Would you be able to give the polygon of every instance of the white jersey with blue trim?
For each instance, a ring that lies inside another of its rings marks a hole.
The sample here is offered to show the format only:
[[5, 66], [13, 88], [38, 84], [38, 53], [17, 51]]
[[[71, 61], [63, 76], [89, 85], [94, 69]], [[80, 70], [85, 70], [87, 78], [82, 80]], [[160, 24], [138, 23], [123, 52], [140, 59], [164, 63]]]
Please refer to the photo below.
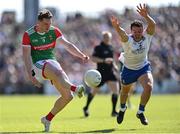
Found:
[[146, 33], [143, 37], [139, 42], [136, 42], [131, 35], [128, 36], [128, 40], [127, 42], [123, 42], [122, 46], [124, 50], [124, 55], [123, 53], [124, 59], [124, 66], [128, 68], [128, 69], [137, 70], [143, 68], [148, 62], [148, 53], [151, 41], [153, 36]]

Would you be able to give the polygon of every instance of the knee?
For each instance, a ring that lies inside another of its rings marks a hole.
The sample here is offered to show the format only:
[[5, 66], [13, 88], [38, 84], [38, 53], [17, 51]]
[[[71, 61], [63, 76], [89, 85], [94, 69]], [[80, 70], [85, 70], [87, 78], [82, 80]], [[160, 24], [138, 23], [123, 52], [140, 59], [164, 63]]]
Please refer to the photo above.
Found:
[[73, 95], [70, 93], [69, 93], [65, 95], [62, 95], [62, 97], [66, 102], [70, 102], [73, 98]]
[[152, 92], [153, 87], [153, 83], [147, 83], [147, 85], [146, 85], [144, 90], [148, 92]]
[[127, 94], [127, 96], [130, 90], [130, 87], [122, 87], [122, 89], [120, 91], [121, 94]]

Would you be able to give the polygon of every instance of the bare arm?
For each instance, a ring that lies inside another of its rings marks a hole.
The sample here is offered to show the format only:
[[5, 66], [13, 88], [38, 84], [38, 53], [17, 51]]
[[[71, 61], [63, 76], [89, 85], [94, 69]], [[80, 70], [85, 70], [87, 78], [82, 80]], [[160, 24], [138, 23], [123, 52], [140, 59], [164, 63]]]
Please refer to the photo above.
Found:
[[117, 18], [115, 16], [111, 16], [111, 19], [110, 17], [112, 25], [115, 30], [116, 30], [119, 35], [122, 42], [127, 42], [128, 40], [128, 36], [124, 29], [120, 27], [120, 25]]
[[94, 56], [91, 57], [91, 58], [93, 62], [97, 63], [101, 63], [112, 64], [114, 60], [113, 58], [101, 58]]
[[73, 55], [78, 57], [81, 58], [81, 59], [87, 61], [85, 60], [89, 60], [89, 57], [80, 51], [73, 43], [69, 42], [66, 38], [63, 37], [59, 39], [61, 44], [64, 46], [67, 51]]
[[143, 4], [143, 7], [140, 3], [138, 7], [137, 5], [137, 12], [147, 21], [148, 25], [147, 29], [146, 30], [147, 33], [151, 35], [153, 35], [155, 32], [155, 26], [156, 24], [152, 17], [148, 14], [147, 8], [145, 4]]
[[97, 63], [101, 63], [112, 64], [114, 60], [113, 58], [101, 58], [94, 56], [91, 57], [91, 58], [93, 62]]
[[31, 57], [31, 47], [29, 46], [24, 46], [22, 47], [23, 51], [23, 59], [26, 70], [28, 74], [28, 77], [31, 77], [32, 64]]
[[23, 50], [23, 59], [26, 70], [28, 74], [28, 76], [31, 81], [35, 86], [40, 87], [41, 87], [41, 83], [39, 81], [38, 82], [36, 78], [32, 76], [32, 67], [31, 52], [31, 47], [27, 45], [25, 46], [21, 45], [23, 46], [22, 50], [23, 48], [22, 52]]
[[91, 58], [93, 62], [98, 63], [102, 63], [106, 60], [105, 59], [96, 57], [97, 56], [92, 56]]

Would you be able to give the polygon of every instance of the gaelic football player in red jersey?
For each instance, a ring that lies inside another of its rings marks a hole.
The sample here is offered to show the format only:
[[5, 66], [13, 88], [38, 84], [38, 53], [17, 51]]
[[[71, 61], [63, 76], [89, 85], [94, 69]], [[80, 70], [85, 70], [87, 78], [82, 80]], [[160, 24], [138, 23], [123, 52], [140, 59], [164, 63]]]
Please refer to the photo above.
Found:
[[25, 32], [23, 36], [22, 43], [23, 58], [28, 75], [29, 78], [35, 86], [40, 87], [41, 83], [37, 80], [42, 78], [50, 80], [59, 92], [60, 92], [61, 96], [58, 98], [50, 112], [45, 116], [41, 118], [41, 121], [44, 126], [46, 132], [48, 132], [50, 128], [50, 124], [53, 117], [63, 109], [73, 98], [72, 92], [73, 92], [77, 93], [78, 97], [82, 97], [83, 95], [84, 89], [83, 85], [76, 86], [71, 83], [68, 78], [66, 74], [61, 67], [61, 66], [56, 60], [54, 53], [57, 38], [60, 42], [60, 44], [64, 46], [64, 48], [74, 56], [76, 56], [83, 60], [85, 62], [89, 61], [89, 57], [83, 53], [73, 44], [65, 39], [61, 32], [58, 28], [51, 25], [52, 23], [52, 14], [49, 10], [45, 9], [44, 9], [39, 12], [37, 24], [26, 31]]

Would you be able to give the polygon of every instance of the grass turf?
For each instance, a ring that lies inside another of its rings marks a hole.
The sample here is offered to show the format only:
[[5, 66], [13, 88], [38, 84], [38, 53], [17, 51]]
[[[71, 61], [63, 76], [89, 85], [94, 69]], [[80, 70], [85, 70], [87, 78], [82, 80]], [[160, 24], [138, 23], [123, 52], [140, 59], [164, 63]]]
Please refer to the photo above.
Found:
[[[82, 111], [82, 107], [84, 106], [86, 101], [86, 97], [79, 99], [76, 96], [73, 100], [64, 110], [55, 117], [52, 123], [51, 128], [51, 133], [180, 133], [180, 95], [152, 95], [151, 99], [146, 108], [145, 114], [149, 120], [149, 125], [145, 126], [141, 125], [140, 121], [135, 116], [137, 111], [140, 95], [132, 96], [131, 99], [134, 109], [127, 109], [124, 120], [122, 124], [118, 125], [116, 122], [116, 118], [110, 117], [111, 111], [111, 95], [97, 95], [91, 104], [90, 109], [90, 115], [88, 118], [84, 118]], [[42, 133], [43, 127], [40, 122], [40, 118], [48, 113], [51, 108], [57, 97], [58, 96], [44, 96], [28, 95], [20, 96], [14, 95], [16, 96], [0, 96], [0, 133], [6, 134], [9, 133]]]

